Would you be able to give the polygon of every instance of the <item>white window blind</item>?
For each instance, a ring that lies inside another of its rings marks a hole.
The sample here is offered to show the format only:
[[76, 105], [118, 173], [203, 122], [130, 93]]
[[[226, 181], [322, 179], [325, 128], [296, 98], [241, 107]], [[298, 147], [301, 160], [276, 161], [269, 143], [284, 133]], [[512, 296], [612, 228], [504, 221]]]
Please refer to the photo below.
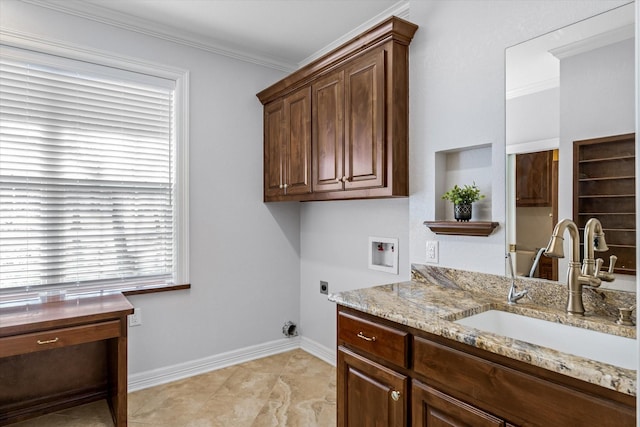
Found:
[[48, 285], [101, 285], [147, 282], [172, 282], [174, 275], [174, 195], [175, 174], [174, 159], [174, 88], [171, 81], [82, 62], [29, 53], [9, 54], [5, 51], [0, 60], [0, 289]]

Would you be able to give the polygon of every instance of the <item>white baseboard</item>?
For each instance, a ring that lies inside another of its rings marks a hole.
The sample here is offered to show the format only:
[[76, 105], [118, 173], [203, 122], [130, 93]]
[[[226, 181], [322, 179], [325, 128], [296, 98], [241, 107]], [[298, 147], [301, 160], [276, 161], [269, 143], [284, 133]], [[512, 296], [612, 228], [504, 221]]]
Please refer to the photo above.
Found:
[[[131, 392], [182, 379], [233, 365], [299, 348], [301, 348], [301, 340], [298, 336], [293, 338], [285, 338], [235, 350], [200, 359], [152, 370], [129, 375], [128, 380], [128, 391]], [[326, 349], [310, 340], [306, 340], [314, 344], [307, 345], [314, 350], [305, 350], [330, 363], [332, 363], [320, 354], [326, 354]]]
[[334, 366], [337, 364], [336, 348], [327, 348], [326, 346], [322, 345], [317, 342], [305, 337], [301, 337], [300, 342], [300, 348], [309, 353]]

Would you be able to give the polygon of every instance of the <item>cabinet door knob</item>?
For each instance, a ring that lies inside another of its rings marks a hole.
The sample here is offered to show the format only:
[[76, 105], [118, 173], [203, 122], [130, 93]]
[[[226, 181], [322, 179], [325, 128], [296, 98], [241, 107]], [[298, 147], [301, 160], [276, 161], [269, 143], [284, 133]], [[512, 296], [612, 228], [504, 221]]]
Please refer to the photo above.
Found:
[[288, 188], [288, 184], [284, 184], [283, 187], [284, 189]]
[[395, 390], [391, 392], [391, 397], [394, 401], [398, 401], [400, 397], [400, 392]]
[[375, 336], [371, 337], [368, 337], [363, 334], [363, 332], [359, 332], [356, 336], [362, 339], [370, 342], [374, 342], [376, 341], [376, 337]]
[[283, 183], [282, 185], [281, 183], [279, 186], [280, 189], [283, 189], [284, 187]]
[[349, 178], [347, 176], [343, 176], [342, 181], [343, 182], [347, 183], [345, 182], [349, 181]]

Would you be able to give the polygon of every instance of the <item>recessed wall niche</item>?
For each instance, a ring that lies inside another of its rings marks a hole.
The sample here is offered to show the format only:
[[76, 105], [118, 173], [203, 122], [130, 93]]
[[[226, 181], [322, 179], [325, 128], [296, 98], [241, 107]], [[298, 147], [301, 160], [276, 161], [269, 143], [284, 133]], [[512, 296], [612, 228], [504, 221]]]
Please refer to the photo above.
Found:
[[441, 221], [454, 220], [453, 203], [441, 199], [442, 194], [455, 185], [476, 184], [485, 198], [473, 204], [473, 209], [471, 221], [491, 221], [492, 181], [492, 144], [483, 144], [450, 150], [435, 152], [435, 212], [436, 220]]

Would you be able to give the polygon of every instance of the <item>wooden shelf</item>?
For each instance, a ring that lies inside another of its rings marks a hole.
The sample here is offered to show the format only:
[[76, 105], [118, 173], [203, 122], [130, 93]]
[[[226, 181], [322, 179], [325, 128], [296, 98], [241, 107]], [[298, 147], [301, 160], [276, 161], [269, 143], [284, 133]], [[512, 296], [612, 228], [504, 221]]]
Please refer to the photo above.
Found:
[[478, 221], [461, 222], [453, 221], [425, 221], [424, 224], [431, 229], [431, 231], [437, 234], [444, 235], [480, 236], [486, 237], [492, 233], [495, 228], [499, 225], [498, 222]]
[[[605, 260], [611, 255], [616, 255], [618, 259], [614, 272], [620, 274], [635, 274], [636, 262], [635, 234], [636, 230], [635, 187], [635, 134], [626, 134], [616, 136], [577, 141], [573, 143], [574, 180], [573, 211], [574, 220], [581, 231], [583, 230], [587, 220], [592, 217], [598, 218], [605, 230], [609, 251], [597, 254]], [[581, 241], [584, 235], [580, 233]]]
[[604, 157], [595, 159], [579, 160], [579, 163], [583, 164], [584, 163], [594, 162], [613, 161], [629, 159], [635, 160], [635, 155], [626, 155], [624, 156], [620, 156]]

